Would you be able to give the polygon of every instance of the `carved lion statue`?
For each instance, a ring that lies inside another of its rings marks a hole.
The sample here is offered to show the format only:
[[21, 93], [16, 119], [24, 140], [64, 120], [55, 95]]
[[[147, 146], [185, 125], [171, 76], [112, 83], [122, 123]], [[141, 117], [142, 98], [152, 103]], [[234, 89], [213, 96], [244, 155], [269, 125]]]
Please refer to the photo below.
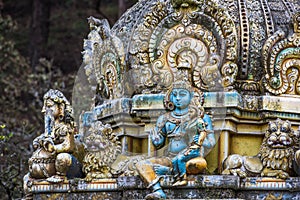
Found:
[[99, 121], [95, 122], [89, 129], [87, 135], [84, 140], [85, 147], [87, 152], [83, 160], [83, 170], [86, 175], [86, 181], [90, 181], [93, 179], [108, 178], [112, 177], [111, 168], [112, 163], [116, 160], [118, 156], [121, 152], [121, 144], [116, 135], [112, 131], [112, 127], [108, 124], [104, 125]]
[[251, 156], [242, 156], [237, 154], [231, 155], [226, 158], [223, 163], [223, 170], [222, 174], [230, 174], [237, 175], [243, 177], [257, 175], [280, 178], [285, 179], [294, 174], [293, 167], [296, 157], [295, 153], [299, 148], [299, 140], [298, 138], [299, 134], [292, 129], [290, 121], [282, 121], [280, 118], [275, 121], [269, 123], [268, 128], [266, 132], [258, 155], [250, 157]]
[[258, 155], [262, 162], [264, 167], [261, 175], [264, 176], [282, 178], [287, 178], [294, 173], [293, 170], [293, 162], [295, 153], [299, 148], [299, 144], [298, 133], [294, 131], [291, 127], [291, 123], [288, 121], [283, 121], [278, 119], [274, 122], [270, 122], [270, 123]]

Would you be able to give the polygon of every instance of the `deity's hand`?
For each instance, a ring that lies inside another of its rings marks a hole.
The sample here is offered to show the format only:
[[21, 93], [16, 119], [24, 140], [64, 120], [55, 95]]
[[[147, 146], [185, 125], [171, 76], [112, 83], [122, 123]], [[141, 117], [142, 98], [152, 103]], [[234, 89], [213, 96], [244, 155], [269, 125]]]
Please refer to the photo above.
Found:
[[33, 146], [34, 150], [36, 150], [42, 147], [42, 141], [41, 140], [42, 136], [39, 136], [33, 140]]
[[206, 125], [202, 118], [199, 118], [197, 122], [197, 129], [200, 130], [205, 130]]
[[153, 167], [156, 174], [161, 175], [170, 175], [171, 173], [171, 169], [170, 167], [162, 166], [164, 165], [154, 164]]
[[44, 146], [45, 150], [51, 153], [54, 153], [55, 151], [55, 145], [52, 140], [51, 138], [46, 138], [44, 141]]
[[162, 136], [158, 134], [156, 130], [152, 130], [150, 133], [150, 135], [152, 142], [155, 146], [157, 146], [161, 143], [162, 137]]

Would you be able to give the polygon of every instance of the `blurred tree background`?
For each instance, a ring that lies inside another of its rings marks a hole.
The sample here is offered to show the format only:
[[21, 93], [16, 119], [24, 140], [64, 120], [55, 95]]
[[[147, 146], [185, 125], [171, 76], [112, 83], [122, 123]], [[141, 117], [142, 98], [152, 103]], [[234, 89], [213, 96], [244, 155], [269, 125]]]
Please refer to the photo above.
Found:
[[89, 31], [89, 27], [86, 19], [90, 16], [98, 18], [107, 18], [112, 26], [122, 13], [134, 4], [137, 0], [21, 0], [0, 0], [0, 103], [2, 110], [0, 118], [0, 199], [21, 199], [23, 195], [22, 177], [28, 172], [27, 160], [32, 155], [32, 140], [43, 131], [43, 117], [41, 113], [43, 94], [51, 88], [61, 90], [70, 101], [75, 77], [82, 61], [81, 53], [83, 42]]

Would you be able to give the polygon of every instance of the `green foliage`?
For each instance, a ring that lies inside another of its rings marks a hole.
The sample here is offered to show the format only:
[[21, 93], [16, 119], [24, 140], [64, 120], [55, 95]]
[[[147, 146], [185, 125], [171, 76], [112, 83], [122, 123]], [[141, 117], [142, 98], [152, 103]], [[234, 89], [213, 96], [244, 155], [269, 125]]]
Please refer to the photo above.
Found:
[[7, 142], [12, 138], [14, 134], [12, 132], [8, 133], [5, 133], [3, 130], [4, 134], [3, 135], [2, 130], [7, 126], [4, 124], [2, 125], [0, 125], [0, 143], [3, 142]]
[[27, 168], [25, 162], [31, 152], [27, 147], [26, 143], [30, 140], [28, 137], [26, 125], [27, 124], [23, 124], [23, 127], [16, 127], [12, 129], [7, 128], [6, 124], [2, 124], [0, 130], [0, 163], [1, 161], [0, 186], [1, 190], [3, 191], [1, 195], [3, 199], [13, 199], [20, 198], [22, 194], [22, 178]]

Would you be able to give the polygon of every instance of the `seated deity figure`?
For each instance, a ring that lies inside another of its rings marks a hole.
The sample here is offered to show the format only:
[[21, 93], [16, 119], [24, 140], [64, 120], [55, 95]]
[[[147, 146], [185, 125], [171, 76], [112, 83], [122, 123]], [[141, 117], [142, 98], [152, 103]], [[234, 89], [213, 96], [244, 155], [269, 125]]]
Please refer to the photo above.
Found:
[[[186, 162], [196, 157], [204, 157], [206, 151], [215, 145], [216, 141], [213, 131], [211, 119], [204, 111], [199, 99], [196, 99], [194, 94], [196, 90], [186, 81], [176, 81], [167, 93], [164, 100], [165, 106], [170, 111], [158, 118], [155, 129], [150, 134], [152, 143], [157, 150], [165, 147], [166, 151], [164, 156], [152, 158], [138, 162], [136, 165], [137, 170], [142, 179], [147, 183], [149, 188], [152, 188], [153, 192], [147, 195], [144, 199], [164, 199], [166, 196], [160, 185], [160, 180], [162, 180], [164, 175], [175, 175], [175, 182], [173, 186], [187, 185]], [[206, 165], [201, 167], [206, 169]]]
[[82, 177], [83, 175], [81, 168], [82, 168], [81, 164], [75, 156], [73, 155], [75, 150], [75, 141], [74, 134], [76, 133], [74, 121], [72, 113], [72, 108], [69, 102], [61, 92], [57, 90], [50, 89], [44, 96], [44, 104], [41, 112], [44, 114], [45, 126], [45, 132], [33, 140], [34, 153], [29, 160], [29, 176], [32, 178], [41, 179], [45, 179], [50, 182], [58, 183], [63, 181], [67, 178]]

